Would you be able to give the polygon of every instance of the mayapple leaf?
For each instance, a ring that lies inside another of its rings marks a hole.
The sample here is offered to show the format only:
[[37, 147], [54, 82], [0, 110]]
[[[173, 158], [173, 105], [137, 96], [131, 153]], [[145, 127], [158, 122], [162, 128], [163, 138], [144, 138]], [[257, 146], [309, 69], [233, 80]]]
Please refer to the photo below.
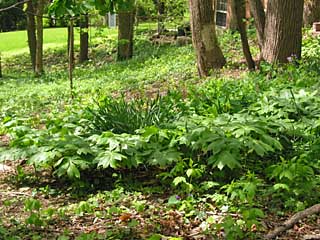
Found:
[[211, 164], [213, 163], [213, 167], [216, 167], [221, 170], [226, 166], [230, 168], [231, 169], [233, 169], [237, 167], [241, 167], [241, 165], [237, 159], [236, 158], [234, 154], [233, 154], [228, 150], [223, 150], [221, 153], [216, 156], [213, 156], [208, 159], [208, 163]]

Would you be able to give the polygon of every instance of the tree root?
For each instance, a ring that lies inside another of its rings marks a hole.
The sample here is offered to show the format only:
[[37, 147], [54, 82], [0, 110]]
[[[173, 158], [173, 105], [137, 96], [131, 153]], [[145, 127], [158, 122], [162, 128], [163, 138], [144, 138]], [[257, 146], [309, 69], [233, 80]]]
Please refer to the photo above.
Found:
[[273, 239], [283, 232], [293, 227], [297, 222], [306, 217], [315, 214], [320, 213], [320, 204], [318, 204], [311, 206], [311, 207], [297, 213], [287, 220], [281, 225], [270, 232], [265, 236], [265, 239]]

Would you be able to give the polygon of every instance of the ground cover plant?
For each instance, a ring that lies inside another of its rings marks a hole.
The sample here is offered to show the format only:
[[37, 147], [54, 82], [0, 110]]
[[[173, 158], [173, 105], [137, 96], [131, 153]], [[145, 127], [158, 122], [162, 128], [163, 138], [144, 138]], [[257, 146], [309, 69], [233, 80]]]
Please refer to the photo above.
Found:
[[[314, 38], [306, 32], [304, 42], [304, 60], [282, 66], [262, 64], [258, 72], [245, 72], [235, 62], [206, 80], [197, 79], [192, 46], [152, 45], [144, 34], [137, 36], [136, 55], [131, 61], [115, 62], [113, 57], [115, 45], [107, 43], [93, 46], [90, 52], [98, 58], [75, 68], [75, 99], [70, 99], [63, 49], [47, 50], [47, 59], [53, 63], [46, 75], [40, 78], [30, 77], [30, 66], [26, 65], [27, 56], [9, 57], [4, 60], [4, 77], [0, 82], [1, 153], [0, 158], [11, 173], [1, 174], [0, 236], [5, 239], [260, 239], [278, 223], [294, 213], [318, 203], [320, 190], [319, 127], [320, 102], [319, 93], [319, 38]], [[305, 233], [319, 233], [319, 220], [311, 216], [285, 235], [287, 239], [299, 238]], [[223, 44], [234, 43], [227, 51], [231, 58], [238, 59], [240, 39], [226, 31], [221, 38]], [[27, 66], [21, 71], [21, 65]]]

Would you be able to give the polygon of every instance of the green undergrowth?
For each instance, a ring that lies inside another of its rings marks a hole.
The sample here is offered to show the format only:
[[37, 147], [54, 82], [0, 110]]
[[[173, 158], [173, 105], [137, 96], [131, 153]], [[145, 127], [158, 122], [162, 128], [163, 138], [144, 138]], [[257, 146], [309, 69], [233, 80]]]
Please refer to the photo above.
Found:
[[[56, 209], [51, 215], [60, 215], [54, 219], [60, 219], [64, 216], [91, 214], [98, 219], [111, 219], [111, 225], [120, 220], [123, 228], [107, 226], [108, 231], [91, 238], [96, 239], [114, 236], [124, 239], [132, 235], [139, 239], [160, 239], [164, 236], [186, 237], [192, 233], [187, 228], [179, 233], [173, 230], [166, 231], [169, 225], [187, 226], [197, 219], [201, 234], [217, 238], [238, 239], [258, 239], [265, 230], [261, 221], [269, 214], [281, 215], [285, 211], [298, 211], [316, 203], [319, 198], [320, 171], [319, 146], [320, 122], [319, 73], [319, 60], [314, 49], [320, 39], [308, 37], [304, 41], [304, 61], [293, 60], [290, 64], [283, 66], [262, 64], [259, 71], [245, 74], [239, 79], [222, 78], [220, 74], [202, 81], [194, 77], [194, 62], [191, 47], [153, 46], [141, 40], [137, 48], [137, 57], [130, 61], [122, 63], [110, 63], [94, 69], [89, 62], [85, 68], [76, 69], [76, 98], [73, 102], [68, 99], [67, 82], [64, 73], [53, 79], [4, 79], [0, 89], [5, 89], [1, 107], [3, 131], [10, 135], [10, 145], [0, 153], [1, 160], [13, 160], [26, 159], [36, 173], [46, 169], [53, 178], [58, 179], [75, 191], [91, 191], [102, 190], [101, 184], [106, 181], [111, 190], [96, 194], [65, 209]], [[38, 204], [26, 202], [26, 210], [31, 212], [26, 224], [33, 226], [47, 226], [50, 219]], [[110, 194], [120, 194], [122, 199], [130, 199], [131, 204], [111, 198]], [[159, 210], [163, 212], [168, 222], [159, 221]], [[147, 195], [156, 197], [160, 202], [145, 199]], [[156, 216], [144, 223], [143, 216]], [[211, 214], [213, 210], [220, 212], [219, 218]], [[180, 216], [173, 218], [169, 217], [171, 211]], [[34, 115], [40, 108], [42, 112], [38, 117]]]

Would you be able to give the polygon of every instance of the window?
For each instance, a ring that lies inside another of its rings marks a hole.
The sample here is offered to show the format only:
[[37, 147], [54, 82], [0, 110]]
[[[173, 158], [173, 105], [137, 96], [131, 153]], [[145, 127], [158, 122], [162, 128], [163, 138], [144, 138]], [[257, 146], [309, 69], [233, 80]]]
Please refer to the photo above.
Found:
[[216, 25], [224, 27], [226, 27], [227, 19], [227, 0], [217, 0], [216, 20]]

